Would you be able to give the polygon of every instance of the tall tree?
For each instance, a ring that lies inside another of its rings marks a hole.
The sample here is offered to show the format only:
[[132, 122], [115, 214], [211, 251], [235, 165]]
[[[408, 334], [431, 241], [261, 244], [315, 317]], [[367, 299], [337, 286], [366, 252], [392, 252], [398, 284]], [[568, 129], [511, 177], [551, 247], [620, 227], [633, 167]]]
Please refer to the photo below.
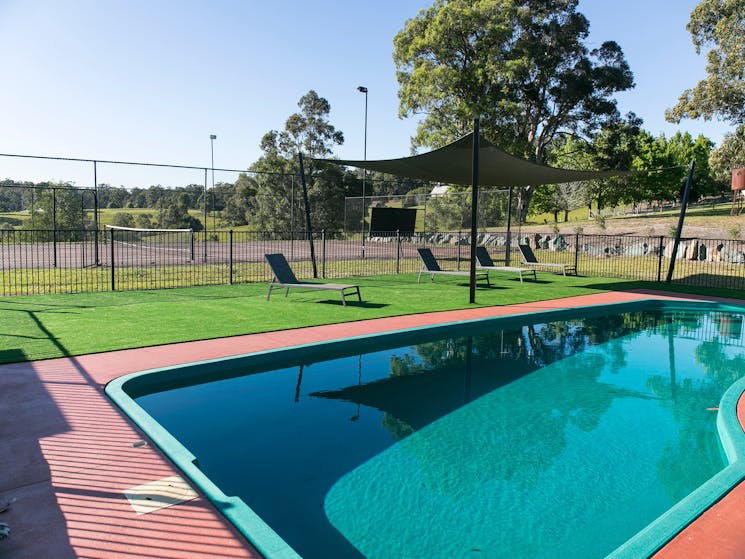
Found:
[[344, 140], [343, 133], [335, 129], [328, 120], [331, 108], [329, 103], [325, 98], [319, 97], [315, 90], [311, 90], [299, 100], [298, 105], [300, 112], [290, 115], [285, 124], [285, 129], [277, 134], [276, 141], [280, 152], [285, 156], [294, 157], [300, 152], [309, 157], [314, 158], [326, 157], [332, 153], [333, 146], [343, 144]]
[[666, 118], [672, 122], [678, 122], [685, 117], [694, 119], [702, 117], [707, 120], [717, 117], [736, 125], [745, 124], [745, 38], [745, 0], [702, 0], [692, 11], [687, 28], [691, 35], [697, 53], [709, 48], [707, 55], [706, 78], [698, 82], [694, 88], [685, 90], [681, 95], [676, 105], [666, 111]]
[[688, 133], [678, 132], [669, 138], [663, 134], [656, 138], [645, 132], [639, 136], [638, 152], [634, 159], [633, 167], [637, 169], [667, 169], [661, 172], [642, 175], [635, 177], [632, 183], [634, 187], [634, 201], [642, 200], [653, 201], [665, 200], [672, 201], [680, 198], [687, 174], [687, 167], [691, 161], [695, 161], [695, 166], [690, 197], [694, 200], [704, 195], [717, 193], [719, 188], [710, 171], [709, 158], [714, 143], [702, 135], [694, 138]]
[[[590, 157], [591, 163], [589, 167], [573, 167], [618, 170], [627, 170], [633, 168], [635, 158], [639, 149], [639, 139], [643, 133], [641, 126], [643, 122], [635, 113], [629, 112], [623, 117], [614, 117], [608, 120], [593, 137], [590, 149]], [[586, 183], [586, 190], [589, 199], [596, 201], [599, 213], [606, 204], [613, 206], [619, 203], [636, 202], [634, 185], [634, 180], [627, 177], [615, 177]]]
[[290, 215], [301, 215], [298, 211], [292, 212], [293, 206], [297, 211], [299, 196], [291, 201], [291, 175], [297, 171], [296, 160], [299, 151], [308, 157], [305, 168], [307, 179], [313, 226], [317, 228], [339, 228], [343, 221], [344, 197], [343, 172], [340, 168], [316, 160], [330, 155], [335, 145], [342, 145], [345, 137], [329, 122], [330, 104], [312, 89], [298, 101], [300, 111], [289, 116], [282, 131], [273, 130], [264, 135], [261, 142], [262, 156], [249, 170], [270, 173], [279, 173], [283, 175], [261, 175], [256, 177], [257, 225], [262, 228], [276, 230], [290, 230]]
[[[542, 163], [545, 149], [559, 132], [589, 134], [607, 119], [617, 114], [613, 93], [633, 87], [633, 77], [619, 44], [609, 41], [590, 51], [585, 43], [589, 32], [589, 21], [577, 10], [578, 0], [551, 2], [544, 0], [436, 0], [434, 4], [407, 22], [394, 39], [394, 56], [399, 84], [400, 115], [425, 114], [412, 143], [414, 148], [422, 146], [439, 147], [469, 132], [474, 115], [480, 115], [485, 137], [504, 150]], [[520, 189], [521, 206], [526, 214], [534, 186]]]
[[223, 212], [223, 218], [230, 226], [239, 226], [248, 224], [251, 217], [255, 214], [256, 208], [256, 181], [246, 173], [241, 173], [233, 186], [231, 193], [225, 198], [225, 206]]
[[720, 186], [727, 185], [732, 168], [743, 166], [741, 151], [745, 144], [745, 58], [745, 0], [702, 0], [692, 11], [687, 27], [698, 54], [707, 49], [706, 77], [690, 89], [685, 90], [680, 96], [677, 104], [665, 112], [666, 120], [678, 123], [684, 118], [711, 120], [716, 117], [738, 127], [733, 133], [725, 137], [720, 147], [712, 153], [711, 164]]

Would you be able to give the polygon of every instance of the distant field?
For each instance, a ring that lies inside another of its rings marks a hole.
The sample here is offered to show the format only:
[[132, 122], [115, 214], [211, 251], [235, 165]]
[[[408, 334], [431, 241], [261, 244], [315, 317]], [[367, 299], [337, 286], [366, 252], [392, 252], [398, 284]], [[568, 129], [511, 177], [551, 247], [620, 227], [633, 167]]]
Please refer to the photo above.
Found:
[[22, 227], [25, 222], [29, 219], [29, 215], [24, 212], [0, 212], [0, 228], [15, 228]]

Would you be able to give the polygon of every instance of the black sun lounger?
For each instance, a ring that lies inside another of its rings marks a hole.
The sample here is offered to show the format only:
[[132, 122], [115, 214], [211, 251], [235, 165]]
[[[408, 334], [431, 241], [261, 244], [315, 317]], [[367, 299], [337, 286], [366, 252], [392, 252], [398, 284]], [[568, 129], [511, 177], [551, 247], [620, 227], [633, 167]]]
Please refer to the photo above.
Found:
[[340, 293], [342, 304], [346, 306], [346, 300], [345, 295], [350, 294], [356, 294], [361, 303], [361, 296], [359, 286], [330, 283], [299, 282], [283, 254], [278, 253], [276, 254], [265, 254], [265, 258], [273, 273], [273, 277], [269, 284], [269, 289], [267, 295], [267, 301], [269, 300], [272, 290], [278, 288], [285, 288], [285, 298], [288, 295], [290, 288], [298, 288], [328, 290], [336, 291]]
[[546, 263], [538, 262], [530, 246], [523, 244], [518, 245], [524, 264], [527, 266], [534, 269], [539, 269], [541, 268], [551, 270], [560, 270], [565, 277], [568, 271], [573, 272], [576, 276], [576, 269], [573, 265], [558, 263]]
[[500, 271], [516, 273], [519, 275], [520, 282], [523, 283], [523, 273], [532, 274], [534, 281], [537, 280], [535, 269], [512, 266], [499, 266], [494, 263], [485, 246], [477, 246], [476, 249], [477, 267], [484, 270], [501, 272]]
[[[426, 248], [418, 248], [417, 250], [422, 261], [422, 266], [419, 273], [418, 280], [419, 284], [423, 273], [430, 274], [433, 282], [435, 275], [444, 275], [466, 277], [470, 277], [470, 271], [448, 271], [442, 270], [430, 249]], [[481, 278], [486, 280], [487, 285], [490, 285], [487, 271], [476, 272], [476, 281]]]

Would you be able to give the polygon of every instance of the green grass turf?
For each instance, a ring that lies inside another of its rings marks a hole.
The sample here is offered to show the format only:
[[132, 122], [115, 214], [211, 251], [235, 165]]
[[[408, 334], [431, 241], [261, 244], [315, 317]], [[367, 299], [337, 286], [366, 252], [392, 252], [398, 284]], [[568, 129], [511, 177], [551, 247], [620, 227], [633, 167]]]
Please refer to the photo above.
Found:
[[[0, 297], [0, 363], [50, 358], [156, 345], [382, 317], [469, 308], [467, 279], [440, 277], [417, 284], [415, 274], [346, 279], [361, 286], [363, 303], [351, 302], [344, 308], [335, 292], [292, 290], [288, 299], [278, 289], [269, 303], [265, 299], [267, 284], [254, 284], [147, 291]], [[530, 281], [521, 284], [514, 275], [491, 274], [492, 287], [477, 287], [476, 306], [492, 306], [537, 301], [605, 291], [644, 287], [660, 290], [662, 284], [603, 278], [565, 277], [548, 273], [538, 273], [538, 283]], [[671, 290], [744, 298], [745, 292], [695, 289], [671, 285]]]

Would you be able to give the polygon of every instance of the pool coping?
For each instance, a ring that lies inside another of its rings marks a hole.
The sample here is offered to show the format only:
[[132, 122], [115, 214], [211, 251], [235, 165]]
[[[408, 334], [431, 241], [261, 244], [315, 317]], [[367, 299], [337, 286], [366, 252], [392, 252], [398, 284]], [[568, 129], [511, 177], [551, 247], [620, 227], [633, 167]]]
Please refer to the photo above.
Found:
[[[743, 304], [738, 300], [651, 291], [611, 292], [502, 307], [487, 307], [365, 321], [105, 353], [43, 361], [0, 365], [0, 410], [10, 415], [18, 404], [17, 395], [9, 397], [20, 382], [38, 383], [45, 396], [44, 406], [40, 405], [32, 418], [14, 416], [3, 428], [13, 434], [12, 441], [0, 436], [0, 470], [11, 473], [13, 469], [21, 471], [17, 480], [0, 484], [0, 497], [16, 495], [20, 498], [0, 519], [11, 524], [12, 538], [0, 541], [0, 550], [7, 559], [44, 556], [122, 558], [153, 556], [145, 528], [166, 535], [169, 558], [200, 556], [205, 558], [260, 557], [254, 548], [202, 497], [192, 502], [171, 507], [167, 512], [152, 513], [147, 523], [124, 511], [121, 494], [102, 490], [95, 500], [77, 488], [102, 486], [114, 473], [120, 485], [130, 478], [179, 473], [151, 444], [131, 451], [132, 443], [142, 436], [105, 396], [101, 388], [108, 382], [130, 372], [295, 345], [311, 340], [319, 341], [348, 337], [351, 331], [366, 333], [386, 331], [405, 323], [417, 326], [448, 321], [651, 298]], [[654, 557], [745, 557], [745, 537], [739, 528], [745, 520], [745, 484], [740, 484], [658, 552]], [[75, 415], [94, 406], [101, 429], [95, 430], [86, 416], [77, 421]], [[61, 414], [65, 420], [50, 436], [45, 429], [48, 415]], [[76, 458], [79, 446], [96, 453], [92, 464]], [[37, 449], [27, 460], [18, 460], [17, 445]], [[745, 422], [745, 399], [738, 397], [739, 430]], [[99, 462], [108, 457], [106, 477], [98, 468]], [[137, 471], [130, 467], [129, 460], [137, 461]], [[107, 437], [101, 430], [116, 430]], [[131, 448], [125, 456], [120, 449]]]

